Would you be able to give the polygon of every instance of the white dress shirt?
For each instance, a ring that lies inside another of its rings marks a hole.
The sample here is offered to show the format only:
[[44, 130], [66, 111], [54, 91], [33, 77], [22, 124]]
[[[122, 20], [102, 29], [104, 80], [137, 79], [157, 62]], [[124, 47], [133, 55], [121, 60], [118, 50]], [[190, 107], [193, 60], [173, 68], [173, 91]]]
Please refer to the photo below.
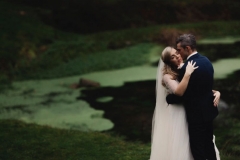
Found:
[[187, 60], [192, 56], [198, 53], [196, 50], [195, 52], [194, 52], [187, 57]]

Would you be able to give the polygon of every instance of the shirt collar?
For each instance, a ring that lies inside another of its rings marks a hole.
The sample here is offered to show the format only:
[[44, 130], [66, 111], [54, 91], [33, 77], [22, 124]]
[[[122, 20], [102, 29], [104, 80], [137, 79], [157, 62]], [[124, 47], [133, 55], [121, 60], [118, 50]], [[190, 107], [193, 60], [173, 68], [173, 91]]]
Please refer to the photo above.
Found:
[[184, 64], [185, 63], [181, 63], [178, 67], [177, 69], [181, 69]]
[[198, 53], [196, 50], [195, 52], [194, 52], [187, 57], [187, 60], [192, 56]]

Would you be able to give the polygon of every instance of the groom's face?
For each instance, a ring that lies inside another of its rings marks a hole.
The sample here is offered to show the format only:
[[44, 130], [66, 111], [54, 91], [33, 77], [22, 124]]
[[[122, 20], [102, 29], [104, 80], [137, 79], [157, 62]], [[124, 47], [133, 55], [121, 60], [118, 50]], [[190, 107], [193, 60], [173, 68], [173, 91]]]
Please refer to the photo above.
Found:
[[181, 43], [179, 43], [178, 42], [177, 47], [176, 49], [178, 54], [180, 54], [183, 60], [186, 60], [188, 56], [189, 55], [187, 49], [186, 51], [186, 47], [185, 50], [181, 45]]

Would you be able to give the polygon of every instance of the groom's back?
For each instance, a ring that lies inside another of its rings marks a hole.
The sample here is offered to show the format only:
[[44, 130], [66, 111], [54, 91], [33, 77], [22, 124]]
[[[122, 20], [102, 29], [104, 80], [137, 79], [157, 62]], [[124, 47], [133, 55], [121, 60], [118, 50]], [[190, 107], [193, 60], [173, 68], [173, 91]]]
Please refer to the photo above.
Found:
[[211, 120], [216, 117], [217, 113], [216, 112], [216, 107], [213, 106], [213, 92], [212, 94], [213, 80], [214, 70], [212, 65], [208, 58], [199, 54], [192, 56], [189, 60], [189, 61], [193, 60], [193, 62], [196, 62], [196, 66], [198, 66], [198, 67], [192, 74], [187, 88], [184, 95], [184, 102], [186, 109], [187, 113], [187, 117], [191, 123], [192, 122], [205, 121]]
[[198, 66], [198, 67], [191, 75], [188, 87], [186, 91], [186, 95], [188, 95], [188, 97], [192, 97], [192, 96], [196, 97], [205, 95], [207, 93], [212, 91], [213, 83], [213, 76], [214, 72], [213, 67], [211, 63], [206, 57], [199, 55], [192, 59], [195, 63], [196, 61], [196, 66]]

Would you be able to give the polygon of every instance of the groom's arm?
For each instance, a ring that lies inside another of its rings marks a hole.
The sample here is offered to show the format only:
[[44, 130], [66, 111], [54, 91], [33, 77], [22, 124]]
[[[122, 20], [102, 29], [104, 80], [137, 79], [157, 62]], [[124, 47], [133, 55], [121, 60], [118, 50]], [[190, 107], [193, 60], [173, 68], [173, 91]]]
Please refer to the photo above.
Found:
[[166, 100], [168, 104], [178, 104], [183, 102], [182, 98], [183, 100], [183, 98], [174, 94], [169, 94], [168, 96], [167, 94]]

